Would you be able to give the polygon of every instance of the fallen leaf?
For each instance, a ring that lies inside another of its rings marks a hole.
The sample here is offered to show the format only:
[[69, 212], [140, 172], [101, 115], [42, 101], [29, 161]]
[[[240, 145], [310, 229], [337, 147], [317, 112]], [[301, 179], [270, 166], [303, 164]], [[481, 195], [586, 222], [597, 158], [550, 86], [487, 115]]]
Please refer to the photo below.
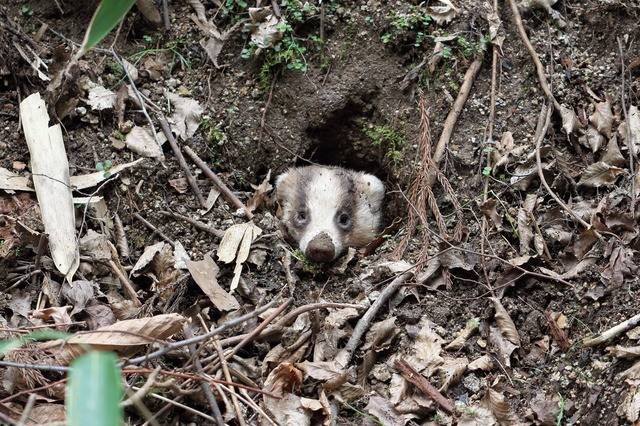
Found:
[[216, 278], [219, 271], [219, 268], [209, 254], [206, 254], [202, 261], [192, 261], [190, 260], [186, 262], [188, 269], [196, 283], [204, 293], [211, 301], [218, 310], [223, 311], [231, 311], [239, 309], [240, 306], [236, 299], [222, 288], [218, 283]]
[[561, 115], [563, 124], [563, 128], [566, 134], [570, 135], [576, 132], [581, 128], [581, 124], [573, 108], [567, 107], [565, 105], [561, 105]]
[[521, 343], [519, 334], [514, 323], [498, 298], [493, 297], [489, 299], [492, 301], [494, 308], [496, 312], [494, 317], [502, 334], [506, 337], [505, 338], [518, 347], [520, 347]]
[[20, 116], [26, 141], [30, 152], [32, 176], [44, 227], [49, 239], [49, 246], [55, 267], [71, 282], [79, 264], [79, 251], [75, 229], [75, 214], [71, 186], [68, 161], [60, 124], [49, 127], [49, 118], [45, 102], [41, 99], [40, 94], [36, 92], [25, 99], [20, 104]]
[[427, 7], [427, 11], [432, 19], [439, 25], [445, 24], [449, 22], [459, 14], [459, 10], [454, 6], [451, 0], [437, 0], [437, 5], [434, 5]]
[[598, 131], [608, 138], [612, 136], [612, 129], [614, 118], [610, 103], [608, 98], [603, 102], [597, 103], [595, 106], [595, 110], [593, 114], [589, 117], [589, 121], [595, 126]]
[[251, 243], [262, 233], [261, 229], [251, 222], [235, 225], [226, 230], [217, 252], [219, 260], [225, 263], [229, 263], [236, 259], [236, 266], [234, 270], [234, 276], [229, 290], [233, 292], [238, 285], [243, 263], [248, 259]]
[[168, 97], [175, 110], [174, 114], [170, 118], [171, 126], [171, 130], [175, 132], [182, 140], [186, 140], [192, 137], [195, 133], [199, 126], [201, 116], [204, 108], [195, 99], [189, 98], [185, 98], [173, 93], [169, 93]]
[[163, 158], [164, 156], [162, 149], [147, 129], [139, 126], [134, 126], [125, 138], [125, 142], [128, 149], [144, 157], [159, 158]]
[[618, 167], [611, 166], [603, 162], [596, 162], [591, 165], [584, 171], [578, 184], [580, 186], [597, 188], [614, 184], [620, 174], [625, 170]]

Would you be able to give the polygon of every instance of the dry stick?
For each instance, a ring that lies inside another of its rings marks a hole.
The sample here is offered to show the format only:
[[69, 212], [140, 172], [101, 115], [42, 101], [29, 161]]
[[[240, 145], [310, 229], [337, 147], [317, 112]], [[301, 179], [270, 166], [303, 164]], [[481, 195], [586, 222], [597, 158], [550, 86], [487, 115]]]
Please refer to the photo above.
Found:
[[[540, 116], [545, 115], [544, 123], [540, 131], [536, 136], [535, 147], [535, 152], [538, 175], [543, 185], [551, 197], [568, 213], [579, 223], [586, 229], [590, 229], [591, 228], [589, 224], [581, 218], [557, 196], [547, 183], [543, 173], [540, 151], [542, 141], [546, 135], [548, 128], [550, 124], [551, 116], [553, 110], [550, 105], [543, 105]], [[544, 113], [546, 108], [546, 114]]]
[[246, 216], [249, 220], [253, 218], [253, 215], [247, 208], [213, 171], [209, 168], [205, 162], [201, 160], [193, 150], [189, 147], [185, 145], [184, 150], [186, 153], [192, 160], [205, 174], [220, 190], [222, 195], [235, 207], [244, 211]]
[[[214, 416], [216, 424], [219, 426], [224, 426], [224, 421], [223, 417], [212, 390], [209, 384], [205, 382], [201, 382], [200, 384]], [[197, 351], [195, 344], [191, 344], [187, 347], [194, 358], [194, 362], [198, 375], [205, 376], [201, 361], [196, 355]], [[194, 336], [188, 324], [183, 325], [183, 333], [188, 339], [192, 339]]]
[[176, 219], [184, 221], [190, 224], [196, 228], [200, 230], [208, 233], [218, 238], [222, 239], [224, 235], [224, 231], [208, 226], [206, 224], [177, 213], [169, 211], [160, 211], [159, 213], [166, 216], [170, 216]]
[[[224, 357], [224, 351], [221, 345], [218, 337], [216, 336], [213, 340], [213, 345], [216, 351], [221, 362], [222, 371], [225, 379], [229, 382], [233, 382], [229, 370], [228, 365]], [[231, 398], [234, 409], [236, 413], [236, 418], [240, 426], [246, 426], [238, 401], [238, 395], [235, 391], [235, 388], [232, 386], [228, 388], [222, 386], [219, 388], [224, 389], [230, 393]]]
[[[482, 53], [471, 65], [466, 72], [460, 90], [452, 108], [449, 113], [443, 125], [443, 129], [432, 159], [438, 168], [442, 162], [446, 148], [452, 135], [453, 129], [460, 115], [468, 97], [473, 83], [477, 75], [482, 63], [484, 55]], [[432, 187], [435, 182], [436, 176], [435, 172], [429, 173], [428, 186]]]
[[512, 11], [519, 34], [529, 53], [535, 65], [541, 87], [543, 90], [547, 98], [551, 99], [556, 110], [559, 114], [561, 108], [560, 104], [555, 99], [547, 81], [544, 68], [535, 50], [528, 37], [524, 28], [518, 8], [516, 4], [515, 0], [508, 0], [510, 6]]
[[[197, 336], [192, 339], [188, 339], [172, 343], [154, 352], [147, 354], [128, 360], [123, 361], [119, 365], [120, 368], [129, 365], [145, 362], [163, 355], [176, 349], [187, 345], [209, 339], [216, 335], [217, 335], [258, 315], [267, 310], [275, 303], [275, 298], [274, 300], [261, 307], [256, 309], [252, 312], [246, 314], [228, 322], [217, 328], [203, 335]], [[289, 299], [284, 303], [291, 303], [293, 299]]]
[[138, 213], [133, 213], [133, 216], [140, 221], [151, 230], [158, 235], [162, 239], [173, 247], [175, 247], [175, 243], [167, 236], [163, 233], [156, 227], [145, 219]]
[[200, 205], [204, 208], [206, 208], [206, 202], [199, 188], [195, 179], [191, 173], [188, 166], [172, 133], [168, 124], [164, 118], [159, 118], [159, 122], [163, 132], [167, 138], [175, 155], [179, 162], [180, 166], [183, 170], [188, 181], [193, 190]]
[[[278, 322], [262, 331], [257, 338], [264, 338], [282, 331], [287, 326], [291, 324], [296, 318], [305, 313], [315, 310], [322, 309], [335, 308], [342, 309], [346, 308], [361, 309], [365, 309], [365, 306], [354, 304], [332, 303], [316, 303], [302, 306], [293, 310], [282, 318]], [[219, 340], [223, 347], [226, 347], [237, 344], [248, 336], [248, 333]], [[202, 361], [210, 361], [216, 356], [212, 356]]]
[[640, 324], [640, 313], [631, 318], [599, 334], [594, 337], [589, 337], [584, 339], [582, 343], [582, 347], [589, 347], [604, 343], [616, 337], [626, 331]]
[[634, 168], [634, 162], [638, 160], [636, 155], [635, 148], [632, 143], [631, 138], [631, 132], [630, 123], [626, 107], [625, 92], [625, 67], [624, 56], [621, 42], [619, 37], [616, 37], [620, 53], [621, 67], [621, 95], [622, 107], [625, 119], [626, 131], [625, 139], [630, 156], [630, 166], [632, 190], [632, 202], [630, 208], [631, 213], [635, 212], [635, 205], [637, 201], [636, 194], [636, 178]]
[[[495, 119], [495, 96], [497, 88], [497, 78], [498, 46], [492, 43], [492, 68], [491, 81], [490, 104], [490, 108], [488, 120], [488, 127], [486, 141], [494, 145], [493, 134]], [[480, 249], [481, 253], [485, 253], [485, 243], [487, 236], [488, 222], [487, 217], [483, 215], [481, 226], [481, 232]], [[485, 256], [481, 258], [483, 274], [489, 290], [493, 295], [493, 289], [488, 275]], [[483, 202], [486, 203], [488, 199], [489, 183], [489, 177], [485, 175], [484, 183]], [[491, 160], [492, 156], [491, 149], [488, 149], [486, 155], [486, 165], [489, 169], [493, 166]], [[498, 1], [494, 0], [493, 5], [494, 12], [498, 13]]]
[[383, 290], [375, 301], [357, 323], [349, 340], [345, 346], [341, 351], [342, 355], [338, 354], [338, 361], [344, 366], [350, 363], [353, 357], [354, 352], [361, 343], [361, 339], [364, 334], [370, 327], [372, 321], [382, 307], [409, 278], [413, 276], [413, 272], [409, 271], [398, 276]]
[[[209, 421], [214, 423], [215, 419], [213, 417], [194, 409], [194, 408], [188, 406], [180, 403], [175, 400], [172, 400], [163, 396], [159, 395], [156, 393], [151, 393], [150, 396], [159, 400], [167, 403], [176, 407], [181, 408], [188, 412], [192, 413]], [[153, 417], [143, 424], [143, 426], [148, 425], [150, 421], [154, 420], [159, 417], [160, 412], [157, 412]], [[132, 387], [135, 391], [136, 387]]]
[[[396, 277], [380, 294], [373, 304], [369, 308], [365, 314], [361, 317], [353, 331], [352, 335], [344, 348], [340, 350], [336, 357], [336, 361], [343, 366], [347, 366], [351, 361], [356, 349], [360, 345], [362, 336], [370, 327], [372, 321], [382, 307], [408, 279], [413, 276], [413, 272], [406, 272]], [[337, 414], [339, 411], [339, 402], [335, 400], [330, 403], [331, 412], [333, 413], [331, 425], [336, 426]]]
[[399, 369], [402, 375], [405, 379], [413, 384], [423, 392], [430, 397], [449, 414], [453, 414], [456, 410], [454, 403], [449, 399], [444, 396], [422, 375], [412, 367], [402, 358], [396, 358], [394, 362], [395, 367]]

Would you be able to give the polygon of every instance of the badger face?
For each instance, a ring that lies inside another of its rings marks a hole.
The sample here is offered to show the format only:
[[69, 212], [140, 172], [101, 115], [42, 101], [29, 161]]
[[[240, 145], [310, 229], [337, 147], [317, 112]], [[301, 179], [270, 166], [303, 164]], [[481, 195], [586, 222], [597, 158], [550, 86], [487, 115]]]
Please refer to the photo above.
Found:
[[306, 257], [317, 262], [330, 262], [339, 256], [346, 247], [362, 247], [368, 244], [376, 235], [380, 223], [381, 207], [385, 191], [383, 183], [373, 175], [334, 167], [309, 166], [291, 169], [278, 177], [276, 181], [276, 199], [279, 207], [276, 213], [286, 238], [292, 244], [297, 244]]

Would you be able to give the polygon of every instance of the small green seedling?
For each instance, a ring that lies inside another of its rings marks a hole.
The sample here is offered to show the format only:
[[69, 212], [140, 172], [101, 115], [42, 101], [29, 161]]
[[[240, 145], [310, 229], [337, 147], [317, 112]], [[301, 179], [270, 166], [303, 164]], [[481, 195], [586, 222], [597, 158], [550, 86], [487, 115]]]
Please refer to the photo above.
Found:
[[482, 175], [486, 177], [490, 176], [491, 172], [492, 172], [492, 168], [490, 166], [486, 166], [483, 168]]
[[110, 160], [106, 160], [103, 162], [99, 162], [96, 164], [96, 168], [98, 171], [102, 171], [104, 174], [104, 178], [106, 179], [112, 176], [112, 174], [110, 170], [113, 165], [113, 164]]

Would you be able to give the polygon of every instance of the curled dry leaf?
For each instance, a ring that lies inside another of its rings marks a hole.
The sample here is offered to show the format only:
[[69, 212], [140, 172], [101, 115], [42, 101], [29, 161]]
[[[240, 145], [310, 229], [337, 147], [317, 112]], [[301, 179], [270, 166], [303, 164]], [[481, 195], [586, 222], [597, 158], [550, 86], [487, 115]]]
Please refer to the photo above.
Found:
[[162, 149], [147, 129], [136, 125], [126, 136], [125, 141], [127, 148], [136, 153], [144, 157], [159, 158], [165, 157], [164, 156]]
[[624, 169], [607, 164], [603, 162], [596, 162], [589, 166], [583, 173], [578, 185], [588, 187], [597, 188], [614, 184], [620, 174], [624, 172]]
[[52, 353], [61, 365], [67, 365], [76, 357], [86, 352], [88, 346], [94, 349], [120, 351], [126, 349], [137, 349], [142, 346], [147, 345], [158, 339], [166, 339], [182, 330], [182, 326], [189, 320], [178, 314], [165, 314], [152, 317], [120, 321], [108, 326], [83, 334], [76, 334], [65, 340], [64, 344], [59, 340], [42, 343], [38, 346]]
[[513, 322], [505, 308], [503, 306], [498, 298], [493, 297], [489, 299], [493, 302], [494, 309], [496, 310], [495, 317], [496, 321], [501, 332], [505, 337], [505, 338], [518, 347], [520, 347], [521, 343], [519, 334]]
[[581, 124], [573, 108], [567, 107], [565, 105], [561, 105], [561, 115], [563, 124], [563, 128], [568, 136], [576, 132], [581, 128]]
[[270, 7], [263, 7], [261, 8], [249, 8], [249, 14], [253, 23], [251, 26], [251, 40], [257, 46], [262, 49], [273, 47], [276, 43], [282, 39], [283, 35], [282, 28], [286, 24], [286, 20], [282, 17], [278, 17], [272, 12]]
[[480, 323], [479, 318], [473, 318], [468, 321], [464, 329], [460, 330], [455, 338], [449, 344], [445, 346], [445, 350], [451, 350], [455, 351], [461, 349], [467, 341], [479, 327]]
[[627, 116], [628, 122], [628, 130], [627, 127], [627, 121], [620, 124], [618, 131], [624, 140], [627, 141], [627, 145], [631, 147], [636, 154], [640, 153], [640, 114], [636, 106], [630, 106]]
[[518, 424], [519, 420], [517, 416], [510, 406], [504, 395], [490, 387], [485, 394], [484, 401], [498, 421], [500, 425], [514, 425]]
[[230, 288], [231, 292], [237, 288], [242, 270], [242, 265], [247, 259], [249, 255], [251, 244], [263, 231], [251, 222], [241, 224], [234, 225], [227, 229], [219, 246], [217, 254], [220, 261], [227, 263], [232, 262], [235, 258], [236, 264], [234, 271], [234, 276]]
[[628, 390], [624, 399], [619, 407], [617, 411], [618, 415], [623, 415], [626, 417], [630, 424], [636, 425], [640, 417], [640, 387], [636, 386], [632, 386]]
[[611, 166], [622, 167], [627, 164], [627, 160], [623, 156], [621, 152], [617, 141], [617, 137], [614, 136], [608, 140], [607, 149], [601, 160], [603, 162]]
[[494, 365], [491, 355], [485, 355], [471, 362], [470, 362], [467, 368], [471, 371], [479, 370], [487, 372], [493, 369]]
[[169, 93], [168, 96], [171, 103], [174, 106], [175, 110], [174, 114], [170, 117], [171, 126], [171, 130], [175, 132], [182, 140], [186, 140], [192, 137], [195, 133], [199, 125], [201, 116], [204, 108], [195, 99], [185, 98], [173, 93]]
[[533, 194], [527, 194], [522, 206], [518, 209], [517, 222], [517, 226], [520, 243], [520, 254], [523, 255], [529, 253], [529, 248], [534, 236], [531, 219], [533, 210], [535, 207], [537, 200], [537, 196], [534, 192]]
[[265, 202], [269, 193], [274, 187], [269, 183], [271, 174], [271, 170], [269, 170], [266, 177], [261, 184], [257, 186], [251, 185], [255, 191], [253, 195], [249, 199], [246, 204], [247, 208], [250, 212], [254, 212], [256, 208], [257, 208]]
[[595, 153], [603, 147], [605, 143], [605, 138], [593, 125], [589, 124], [587, 128], [587, 131], [583, 142], [583, 137], [578, 140], [581, 141], [583, 145], [591, 149]]
[[614, 118], [610, 103], [608, 99], [604, 101], [596, 104], [594, 113], [589, 117], [589, 121], [595, 126], [598, 131], [608, 138], [612, 136], [612, 129]]
[[630, 347], [625, 347], [618, 345], [611, 347], [607, 347], [606, 350], [613, 356], [620, 358], [633, 358], [640, 357], [640, 346]]
[[445, 24], [449, 22], [459, 14], [459, 10], [455, 7], [451, 0], [437, 0], [436, 5], [429, 6], [427, 9], [429, 15], [437, 24], [441, 25]]
[[364, 410], [364, 411], [378, 419], [380, 423], [386, 426], [404, 426], [413, 418], [419, 417], [417, 415], [407, 414], [403, 414], [397, 410], [389, 400], [373, 393], [370, 398], [368, 403]]

